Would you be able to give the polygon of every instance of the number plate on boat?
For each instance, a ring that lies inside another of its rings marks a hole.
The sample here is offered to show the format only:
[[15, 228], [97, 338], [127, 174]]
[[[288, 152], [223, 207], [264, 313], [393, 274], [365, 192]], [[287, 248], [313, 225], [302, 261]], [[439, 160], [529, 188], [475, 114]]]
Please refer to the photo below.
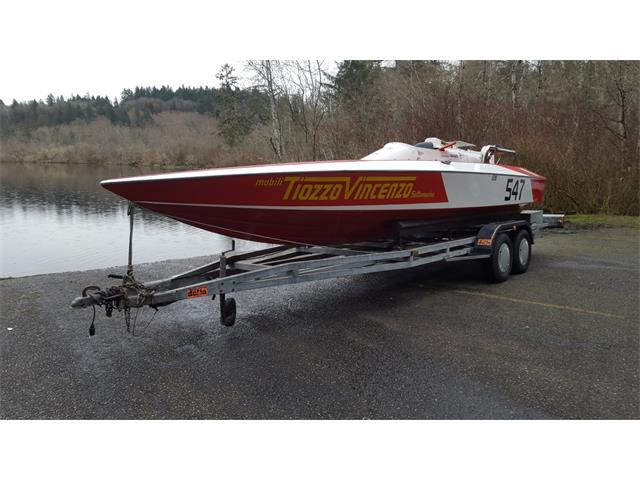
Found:
[[187, 291], [187, 298], [196, 298], [204, 296], [208, 296], [208, 287], [204, 286], [206, 287], [189, 288]]

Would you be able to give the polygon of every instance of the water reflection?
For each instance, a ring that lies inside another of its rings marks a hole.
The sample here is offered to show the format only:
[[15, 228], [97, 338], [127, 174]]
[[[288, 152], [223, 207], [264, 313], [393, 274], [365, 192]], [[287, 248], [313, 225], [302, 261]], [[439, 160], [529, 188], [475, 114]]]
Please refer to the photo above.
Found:
[[[140, 169], [122, 166], [56, 165], [0, 164], [0, 277], [16, 276], [107, 267], [126, 264], [128, 237], [127, 202], [100, 187], [98, 182], [103, 179], [156, 173], [160, 170], [150, 168]], [[138, 263], [216, 253], [229, 248], [230, 242], [228, 238], [188, 226], [150, 212], [137, 209], [135, 218], [134, 245], [134, 261]], [[259, 245], [248, 242], [239, 242], [240, 248], [249, 249]]]

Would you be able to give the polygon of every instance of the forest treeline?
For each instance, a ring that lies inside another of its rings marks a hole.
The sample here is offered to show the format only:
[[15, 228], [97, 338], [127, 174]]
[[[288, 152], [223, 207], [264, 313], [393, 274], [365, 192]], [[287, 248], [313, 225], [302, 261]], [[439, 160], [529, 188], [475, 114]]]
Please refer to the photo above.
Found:
[[[133, 90], [124, 89], [120, 98], [112, 101], [107, 97], [87, 95], [73, 95], [66, 99], [62, 96], [54, 97], [51, 93], [44, 101], [33, 100], [26, 102], [14, 101], [6, 107], [0, 99], [0, 138], [7, 138], [13, 135], [29, 138], [31, 132], [40, 127], [53, 127], [70, 124], [76, 121], [90, 121], [100, 117], [108, 119], [112, 124], [136, 127], [142, 127], [153, 120], [153, 116], [164, 111], [195, 112], [219, 117], [224, 100], [224, 94], [220, 94], [219, 89], [208, 87], [193, 88], [189, 87], [181, 87], [175, 90], [168, 86], [159, 87], [137, 87]], [[262, 94], [258, 89], [238, 90], [235, 97], [237, 107], [247, 112], [254, 111], [256, 119]]]
[[416, 142], [433, 135], [446, 140], [460, 139], [479, 145], [497, 143], [517, 149], [516, 163], [549, 177], [545, 206], [550, 209], [638, 215], [639, 211], [640, 109], [640, 62], [608, 61], [344, 61], [334, 64], [318, 61], [260, 61], [245, 62], [248, 79], [241, 82], [232, 68], [225, 65], [215, 78], [217, 86], [196, 88], [144, 87], [124, 90], [117, 101], [95, 96], [49, 97], [44, 100], [0, 105], [0, 161], [73, 161], [204, 166], [232, 165], [263, 162], [359, 158], [391, 141]]

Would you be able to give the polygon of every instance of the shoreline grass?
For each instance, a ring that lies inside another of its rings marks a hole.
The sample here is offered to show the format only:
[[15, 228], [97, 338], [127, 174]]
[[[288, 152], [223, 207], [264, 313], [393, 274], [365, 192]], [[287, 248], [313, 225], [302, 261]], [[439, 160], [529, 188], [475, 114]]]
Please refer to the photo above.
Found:
[[566, 216], [566, 223], [572, 226], [588, 228], [591, 227], [628, 227], [640, 229], [640, 217], [636, 216], [615, 215], [597, 214], [575, 214]]

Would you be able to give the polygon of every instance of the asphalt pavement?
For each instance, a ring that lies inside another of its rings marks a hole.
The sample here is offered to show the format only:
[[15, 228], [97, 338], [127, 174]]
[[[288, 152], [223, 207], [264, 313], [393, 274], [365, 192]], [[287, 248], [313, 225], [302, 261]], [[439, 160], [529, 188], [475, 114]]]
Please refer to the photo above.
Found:
[[[640, 419], [639, 231], [630, 227], [546, 233], [536, 243], [529, 271], [502, 284], [488, 284], [480, 264], [467, 262], [237, 293], [238, 319], [234, 328], [223, 327], [218, 320], [218, 303], [203, 298], [180, 302], [162, 309], [154, 317], [151, 309], [142, 310], [137, 318], [135, 336], [127, 332], [120, 316], [108, 319], [98, 310], [95, 337], [88, 337], [91, 309], [73, 310], [68, 306], [85, 285], [114, 283], [106, 279], [107, 273], [122, 272], [121, 268], [0, 280], [0, 419], [289, 419], [380, 419], [544, 419], [565, 418]], [[139, 265], [136, 274], [140, 280], [160, 278], [205, 262], [206, 257]]]

